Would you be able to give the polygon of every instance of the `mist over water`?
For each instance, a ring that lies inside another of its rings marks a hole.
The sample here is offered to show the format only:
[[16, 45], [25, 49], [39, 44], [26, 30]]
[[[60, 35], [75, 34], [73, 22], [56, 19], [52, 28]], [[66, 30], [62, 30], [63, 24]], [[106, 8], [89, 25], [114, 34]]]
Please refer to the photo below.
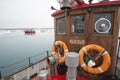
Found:
[[[47, 30], [43, 31], [36, 31], [36, 33], [31, 35], [30, 33], [30, 35], [26, 35], [23, 31], [0, 31], [0, 66], [3, 66], [14, 63], [21, 60], [30, 57], [28, 56], [33, 56], [42, 52], [49, 50], [51, 50], [52, 45], [54, 41], [54, 30]], [[1, 69], [2, 73], [2, 74], [6, 74], [6, 72], [12, 72], [10, 71], [15, 70], [16, 67], [20, 67], [18, 68], [25, 66], [27, 63], [28, 65], [28, 60], [27, 60], [23, 63], [19, 64], [19, 66], [17, 65], [12, 67], [12, 66], [10, 67]]]

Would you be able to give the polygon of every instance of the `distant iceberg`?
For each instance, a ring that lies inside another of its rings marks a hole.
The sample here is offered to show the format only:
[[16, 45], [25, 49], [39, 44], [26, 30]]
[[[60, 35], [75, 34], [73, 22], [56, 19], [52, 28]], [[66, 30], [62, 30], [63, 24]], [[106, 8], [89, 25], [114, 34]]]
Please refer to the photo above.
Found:
[[8, 30], [2, 30], [1, 29], [0, 34], [4, 34], [9, 33], [11, 32]]

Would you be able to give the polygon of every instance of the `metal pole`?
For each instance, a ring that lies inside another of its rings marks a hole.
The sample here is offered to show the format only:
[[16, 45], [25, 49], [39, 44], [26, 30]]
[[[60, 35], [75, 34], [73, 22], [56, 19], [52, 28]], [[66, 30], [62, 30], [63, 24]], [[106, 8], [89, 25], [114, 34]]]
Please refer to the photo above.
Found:
[[46, 67], [47, 65], [46, 70], [48, 67], [48, 61], [49, 55], [49, 51], [47, 50], [46, 62]]
[[2, 71], [1, 73], [2, 68], [5, 68], [2, 66], [0, 66], [0, 80], [2, 79]]
[[29, 66], [31, 64], [30, 57], [28, 57], [29, 61]]
[[2, 78], [1, 69], [0, 67], [0, 80]]
[[47, 49], [47, 60], [49, 56], [49, 51]]

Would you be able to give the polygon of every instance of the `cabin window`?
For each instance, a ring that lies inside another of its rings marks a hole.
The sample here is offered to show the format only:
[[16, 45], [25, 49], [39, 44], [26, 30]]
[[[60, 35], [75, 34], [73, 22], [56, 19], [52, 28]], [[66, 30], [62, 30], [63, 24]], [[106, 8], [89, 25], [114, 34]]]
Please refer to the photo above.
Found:
[[84, 32], [84, 16], [82, 15], [78, 16], [72, 16], [71, 19], [71, 29], [72, 33], [78, 33], [83, 34]]
[[60, 34], [65, 34], [66, 32], [66, 22], [65, 18], [61, 18], [57, 20], [57, 33]]
[[94, 32], [98, 34], [110, 34], [111, 32], [111, 26], [112, 18], [112, 14], [110, 13], [98, 13], [100, 14], [95, 14], [94, 17]]

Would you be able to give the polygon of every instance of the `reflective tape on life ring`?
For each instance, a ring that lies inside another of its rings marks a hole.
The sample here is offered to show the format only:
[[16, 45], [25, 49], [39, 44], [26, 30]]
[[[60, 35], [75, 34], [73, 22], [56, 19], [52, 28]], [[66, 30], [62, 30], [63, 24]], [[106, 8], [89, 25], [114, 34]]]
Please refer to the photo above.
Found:
[[[79, 52], [79, 58], [80, 60], [79, 61], [80, 61], [80, 65], [86, 71], [92, 74], [100, 74], [108, 70], [109, 67], [111, 63], [111, 59], [110, 59], [109, 53], [104, 48], [98, 45], [94, 44], [87, 45], [83, 47]], [[87, 66], [86, 63], [84, 62], [84, 55], [89, 53], [87, 53], [88, 51], [93, 50], [97, 51], [99, 54], [101, 51], [104, 51], [101, 55], [103, 57], [103, 63], [100, 66], [97, 67], [94, 67], [94, 68]], [[104, 50], [105, 50], [105, 51]]]
[[87, 51], [85, 47], [81, 48], [85, 51], [85, 54], [87, 54]]
[[67, 50], [63, 50], [66, 52], [68, 52], [68, 49], [65, 49]]
[[84, 63], [80, 66], [83, 67], [87, 65]]
[[102, 68], [100, 67], [98, 67], [99, 70], [102, 74], [104, 72]]
[[65, 58], [67, 51], [68, 53], [68, 48], [66, 44], [62, 41], [57, 41], [53, 44], [52, 49], [52, 55], [56, 60], [57, 58], [56, 51], [56, 47], [54, 47], [58, 44], [62, 46], [64, 50], [64, 55], [59, 61], [59, 63], [61, 63], [65, 62]]
[[108, 52], [106, 50], [102, 55], [102, 56], [106, 54], [108, 54]]

